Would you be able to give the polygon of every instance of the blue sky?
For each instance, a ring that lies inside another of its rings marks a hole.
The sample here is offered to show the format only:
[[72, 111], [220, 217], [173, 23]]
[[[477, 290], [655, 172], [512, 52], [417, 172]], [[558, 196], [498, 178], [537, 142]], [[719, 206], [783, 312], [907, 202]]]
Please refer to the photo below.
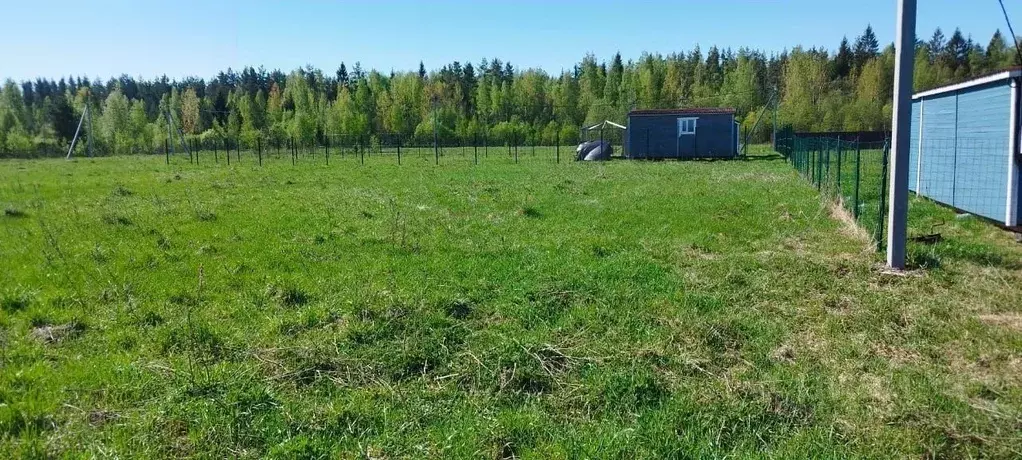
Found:
[[[836, 48], [843, 34], [853, 40], [871, 23], [883, 45], [894, 41], [895, 0], [832, 1], [828, 0], [713, 0], [616, 1], [602, 0], [353, 1], [299, 0], [286, 1], [183, 0], [169, 1], [52, 0], [37, 2], [13, 1], [1, 8], [7, 16], [0, 31], [0, 78], [22, 79], [74, 75], [107, 78], [121, 73], [149, 78], [165, 74], [172, 78], [195, 76], [207, 78], [221, 70], [249, 65], [288, 70], [308, 64], [333, 72], [341, 61], [383, 71], [416, 69], [421, 59], [430, 70], [455, 60], [477, 63], [484, 57], [498, 57], [519, 67], [538, 67], [553, 73], [572, 66], [588, 51], [605, 60], [619, 50], [625, 59], [636, 58], [644, 51], [667, 53], [701, 45], [704, 51], [711, 45], [736, 48], [747, 46], [774, 52], [800, 45]], [[956, 26], [985, 44], [995, 29], [1007, 30], [996, 0], [920, 0], [918, 35], [926, 39], [938, 25], [949, 36]], [[1005, 0], [1017, 29], [1022, 28], [1022, 0]]]

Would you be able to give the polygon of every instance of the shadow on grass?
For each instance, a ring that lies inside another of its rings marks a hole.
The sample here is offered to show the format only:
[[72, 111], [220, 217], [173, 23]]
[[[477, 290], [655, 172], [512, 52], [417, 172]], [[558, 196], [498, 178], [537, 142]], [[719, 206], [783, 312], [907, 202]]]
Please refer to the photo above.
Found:
[[1022, 270], [1022, 261], [1014, 257], [1005, 254], [1003, 250], [992, 245], [988, 244], [969, 242], [954, 238], [950, 238], [934, 244], [927, 244], [915, 243], [908, 246], [908, 257], [907, 264], [914, 269], [938, 269], [948, 263], [961, 262], [987, 267], [992, 267], [1010, 270]]

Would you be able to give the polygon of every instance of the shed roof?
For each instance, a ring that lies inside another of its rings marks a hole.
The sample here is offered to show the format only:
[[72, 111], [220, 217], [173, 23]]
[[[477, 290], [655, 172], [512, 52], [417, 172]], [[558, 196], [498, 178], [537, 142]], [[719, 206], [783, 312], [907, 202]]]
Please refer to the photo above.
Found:
[[946, 85], [918, 93], [913, 95], [913, 100], [925, 97], [933, 96], [999, 81], [1022, 76], [1022, 67], [1011, 67], [1009, 68], [997, 71], [958, 83]]
[[695, 108], [671, 109], [655, 109], [633, 110], [629, 112], [628, 116], [642, 116], [665, 115], [700, 115], [723, 114], [733, 114], [737, 111], [733, 108], [713, 107], [701, 107], [703, 108], [693, 107]]

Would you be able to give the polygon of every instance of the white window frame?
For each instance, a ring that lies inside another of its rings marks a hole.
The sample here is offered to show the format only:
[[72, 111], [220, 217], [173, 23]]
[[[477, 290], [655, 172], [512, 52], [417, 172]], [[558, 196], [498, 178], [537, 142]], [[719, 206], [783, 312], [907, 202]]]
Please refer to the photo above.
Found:
[[[698, 117], [678, 117], [677, 120], [678, 133], [678, 137], [685, 135], [695, 135], [697, 129]], [[690, 122], [692, 126], [687, 126]]]

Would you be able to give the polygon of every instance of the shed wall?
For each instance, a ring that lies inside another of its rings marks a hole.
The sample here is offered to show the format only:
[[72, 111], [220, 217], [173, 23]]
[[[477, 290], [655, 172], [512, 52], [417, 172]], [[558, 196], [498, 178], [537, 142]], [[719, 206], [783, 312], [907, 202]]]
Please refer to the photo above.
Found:
[[909, 160], [910, 190], [934, 200], [977, 215], [1003, 222], [1005, 213], [1009, 140], [1010, 88], [1008, 79], [988, 84], [925, 97], [913, 101], [912, 147]]
[[[733, 122], [734, 118], [733, 114], [704, 114], [682, 115], [630, 115], [629, 119], [627, 152], [630, 158], [644, 159], [689, 158], [733, 158], [737, 153], [737, 133]], [[677, 118], [698, 118], [696, 134], [678, 137]]]

